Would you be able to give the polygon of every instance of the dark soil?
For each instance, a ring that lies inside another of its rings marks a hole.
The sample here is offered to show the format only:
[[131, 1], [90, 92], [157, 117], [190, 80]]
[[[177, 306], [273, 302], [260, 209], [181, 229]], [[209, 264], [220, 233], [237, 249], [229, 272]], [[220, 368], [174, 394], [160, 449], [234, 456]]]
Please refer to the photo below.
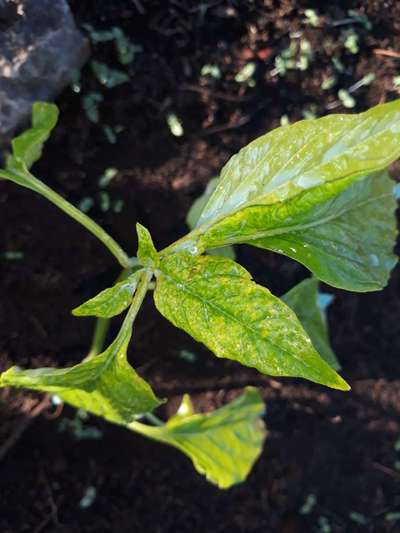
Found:
[[[139, 318], [129, 358], [159, 394], [169, 397], [167, 412], [172, 413], [183, 391], [191, 392], [198, 410], [207, 411], [219, 406], [238, 394], [245, 384], [257, 384], [267, 403], [268, 437], [263, 454], [246, 483], [226, 491], [217, 490], [196, 473], [188, 460], [175, 451], [147, 440], [93, 417], [84, 424], [100, 429], [103, 435], [99, 440], [77, 440], [72, 432], [59, 432], [60, 421], [76, 417], [72, 408], [42, 410], [37, 396], [27, 392], [5, 391], [0, 406], [0, 436], [3, 441], [22, 432], [1, 462], [0, 489], [0, 533], [201, 532], [400, 532], [400, 476], [394, 444], [400, 435], [400, 271], [397, 267], [387, 288], [379, 293], [351, 294], [324, 287], [336, 296], [329, 317], [332, 342], [353, 391], [341, 394], [300, 380], [271, 380], [233, 363], [217, 359], [157, 314], [149, 298]], [[318, 114], [326, 114], [336, 100], [338, 87], [347, 88], [369, 73], [375, 73], [375, 82], [354, 92], [356, 111], [396, 97], [391, 80], [399, 70], [400, 60], [375, 50], [400, 52], [400, 2], [377, 0], [328, 3], [262, 0], [196, 2], [188, 0], [70, 0], [77, 22], [104, 29], [119, 25], [142, 50], [129, 67], [131, 82], [106, 90], [94, 77], [88, 64], [82, 73], [80, 94], [67, 89], [58, 100], [62, 119], [34, 172], [75, 204], [89, 196], [96, 202], [89, 213], [133, 255], [136, 250], [134, 224], [138, 220], [150, 229], [159, 248], [185, 233], [185, 215], [192, 202], [229, 157], [251, 139], [276, 126], [286, 113], [293, 122], [311, 107]], [[5, 182], [0, 185], [0, 252], [24, 252], [23, 260], [0, 259], [0, 366], [64, 366], [80, 361], [91, 340], [92, 320], [72, 318], [70, 310], [98, 290], [110, 284], [119, 272], [113, 258], [97, 241], [42, 198]], [[307, 275], [303, 267], [282, 257], [246, 247], [238, 249], [239, 260], [257, 279], [279, 296]], [[271, 75], [275, 57], [289, 44], [289, 35], [301, 30], [310, 42], [316, 56], [307, 71], [293, 70], [283, 77]], [[106, 190], [112, 202], [125, 201], [121, 213], [101, 209], [98, 179], [109, 166], [119, 171]], [[90, 123], [82, 109], [82, 99], [92, 90], [103, 94], [99, 124]], [[94, 46], [91, 57], [121, 70], [112, 42]], [[337, 26], [331, 23], [347, 18], [347, 8], [365, 12], [373, 26], [369, 31], [361, 24]], [[340, 58], [344, 68], [336, 88], [321, 91], [321, 80], [333, 74], [332, 57]], [[255, 87], [235, 82], [235, 74], [249, 61], [256, 62]], [[341, 32], [351, 26], [358, 31], [360, 51], [353, 55], [343, 47]], [[322, 28], [316, 28], [302, 23], [304, 7], [320, 8]], [[174, 112], [182, 121], [185, 134], [180, 138], [172, 136], [165, 117]], [[79, 504], [88, 487], [96, 487], [96, 497], [90, 508], [82, 509]], [[221, 79], [199, 75], [204, 64], [219, 65]], [[102, 126], [120, 126], [116, 144], [109, 144]], [[301, 514], [300, 508], [311, 494], [317, 501], [309, 514]], [[182, 349], [197, 355], [193, 363], [180, 356]]]

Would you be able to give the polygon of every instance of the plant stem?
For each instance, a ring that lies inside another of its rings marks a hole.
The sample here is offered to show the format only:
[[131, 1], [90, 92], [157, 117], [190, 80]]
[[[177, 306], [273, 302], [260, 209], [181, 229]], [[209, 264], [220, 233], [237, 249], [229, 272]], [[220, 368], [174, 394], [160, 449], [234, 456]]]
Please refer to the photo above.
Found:
[[[97, 318], [96, 322], [93, 336], [91, 346], [87, 357], [93, 357], [97, 355], [103, 351], [104, 346], [107, 334], [109, 329], [110, 323], [111, 318]], [[123, 280], [131, 274], [132, 268], [124, 268], [114, 283], [117, 283]], [[137, 258], [131, 258], [132, 261]]]
[[148, 289], [148, 287], [153, 276], [153, 272], [149, 270], [144, 270], [141, 276], [130, 308], [126, 316], [120, 331], [121, 334], [125, 333], [131, 328], [134, 321], [137, 315], [142, 304]]
[[157, 426], [162, 426], [163, 424], [163, 423], [159, 418], [152, 414], [152, 413], [149, 412], [144, 414], [144, 418], [145, 418], [154, 425]]
[[90, 349], [87, 355], [87, 358], [93, 357], [99, 354], [103, 351], [107, 334], [109, 329], [110, 323], [110, 318], [97, 318], [96, 321], [92, 341]]
[[27, 171], [22, 175], [7, 171], [0, 170], [0, 177], [13, 181], [40, 194], [58, 207], [76, 221], [82, 225], [102, 242], [116, 258], [123, 268], [127, 268], [132, 265], [129, 257], [116, 241], [100, 226], [90, 218], [45, 184]]

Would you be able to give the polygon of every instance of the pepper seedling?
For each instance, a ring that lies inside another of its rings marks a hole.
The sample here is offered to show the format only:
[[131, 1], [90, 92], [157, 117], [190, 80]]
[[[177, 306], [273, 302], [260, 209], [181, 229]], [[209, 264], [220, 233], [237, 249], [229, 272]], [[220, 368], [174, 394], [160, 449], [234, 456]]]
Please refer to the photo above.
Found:
[[[336, 371], [339, 366], [329, 345], [324, 315], [317, 305], [318, 279], [336, 288], [360, 292], [380, 290], [385, 286], [397, 259], [393, 252], [397, 232], [395, 216], [397, 188], [385, 169], [400, 156], [400, 99], [374, 108], [360, 114], [339, 114], [283, 126], [253, 141], [229, 160], [192, 224], [190, 233], [158, 252], [147, 229], [137, 223], [138, 243], [137, 258], [129, 258], [120, 245], [97, 224], [33, 175], [29, 168], [40, 158], [43, 146], [57, 122], [58, 110], [54, 104], [36, 103], [33, 107], [32, 127], [12, 141], [12, 152], [0, 177], [37, 192], [52, 202], [95, 235], [110, 251], [122, 266], [123, 272], [117, 283], [73, 310], [76, 316], [98, 316], [94, 340], [88, 356], [80, 363], [65, 369], [46, 368], [27, 370], [12, 367], [0, 375], [0, 387], [22, 387], [57, 395], [65, 402], [156, 440], [172, 445], [190, 457], [196, 469], [222, 489], [244, 480], [260, 453], [266, 433], [263, 421], [264, 405], [256, 389], [248, 387], [241, 396], [211, 414], [195, 414], [189, 397], [185, 395], [177, 414], [164, 423], [151, 413], [163, 402], [127, 361], [127, 353], [134, 322], [148, 290], [152, 287], [155, 306], [164, 317], [207, 347], [218, 357], [234, 360], [268, 375], [298, 377], [342, 391], [349, 390], [349, 385]], [[306, 266], [314, 276], [293, 289], [281, 299], [253, 281], [250, 273], [231, 258], [208, 253], [238, 244], [247, 244], [288, 256]], [[119, 332], [113, 342], [104, 350], [104, 339], [108, 320], [127, 310]]]

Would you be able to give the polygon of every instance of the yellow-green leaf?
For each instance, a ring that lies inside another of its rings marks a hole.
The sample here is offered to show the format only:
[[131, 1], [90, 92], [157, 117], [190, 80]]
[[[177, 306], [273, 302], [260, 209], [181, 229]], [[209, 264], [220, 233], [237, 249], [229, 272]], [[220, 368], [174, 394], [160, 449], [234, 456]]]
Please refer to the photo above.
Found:
[[386, 285], [391, 271], [397, 260], [393, 250], [397, 234], [395, 212], [394, 183], [384, 171], [353, 181], [352, 177], [325, 184], [306, 191], [286, 201], [266, 206], [249, 207], [225, 219], [208, 230], [200, 239], [201, 247], [219, 247], [224, 242], [243, 242], [284, 254], [305, 265], [321, 280], [335, 287], [361, 292], [378, 290]]
[[8, 158], [7, 165], [7, 169], [11, 170], [20, 169], [21, 163], [28, 169], [41, 157], [43, 146], [49, 137], [51, 132], [57, 123], [59, 114], [57, 106], [54, 104], [42, 102], [35, 102], [32, 107], [32, 127], [13, 139], [12, 144], [13, 155]]
[[206, 205], [198, 222], [198, 226], [209, 226], [242, 208], [257, 205], [268, 205], [285, 201], [302, 192], [322, 184], [348, 177], [364, 175], [383, 169], [400, 156], [400, 99], [389, 103], [376, 106], [361, 114], [349, 114], [329, 115], [316, 120], [306, 120], [278, 128], [252, 142], [231, 158], [222, 171], [220, 180], [216, 189]]
[[125, 310], [130, 305], [138, 283], [139, 278], [143, 270], [138, 270], [122, 281], [117, 283], [113, 286], [104, 290], [72, 311], [75, 316], [93, 316], [105, 318], [110, 318], [119, 314]]
[[[248, 387], [242, 395], [223, 407], [208, 414], [194, 414], [189, 410], [185, 415], [182, 409], [164, 425], [157, 427], [153, 427], [136, 422], [131, 425], [131, 429], [158, 441], [168, 444], [177, 448], [191, 459], [197, 471], [206, 476], [209, 481], [224, 489], [245, 480], [248, 474], [261, 452], [266, 433], [265, 427], [262, 419], [265, 409], [264, 403], [256, 389]], [[189, 399], [185, 398], [184, 401], [187, 406]]]
[[152, 410], [162, 403], [154, 394], [151, 388], [136, 372], [128, 362], [126, 353], [132, 331], [130, 327], [125, 332], [123, 328], [114, 342], [102, 354], [91, 357], [81, 363], [66, 369], [43, 368], [30, 370], [21, 370], [15, 366], [0, 375], [0, 388], [9, 386], [28, 389], [56, 394], [65, 402], [99, 416], [103, 417], [109, 421], [118, 424], [125, 425], [136, 419], [138, 415]]
[[317, 353], [295, 314], [287, 305], [265, 288], [253, 282], [250, 275], [243, 267], [228, 259], [209, 256], [193, 256], [186, 252], [177, 252], [162, 259], [156, 272], [157, 280], [154, 296], [156, 306], [161, 313], [176, 326], [186, 331], [194, 338], [203, 343], [218, 356], [235, 360], [247, 366], [253, 367], [268, 375], [302, 377], [333, 388], [348, 390], [349, 386]]
[[158, 252], [156, 250], [153, 243], [152, 238], [149, 232], [145, 227], [138, 223], [137, 222], [136, 226], [138, 237], [138, 251], [137, 253], [140, 264], [146, 267], [154, 268], [158, 266], [159, 260]]

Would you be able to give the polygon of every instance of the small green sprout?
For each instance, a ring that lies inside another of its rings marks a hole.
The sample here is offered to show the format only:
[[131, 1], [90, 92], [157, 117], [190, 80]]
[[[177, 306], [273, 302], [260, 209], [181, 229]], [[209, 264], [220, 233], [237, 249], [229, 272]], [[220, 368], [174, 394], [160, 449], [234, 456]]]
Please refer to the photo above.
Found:
[[360, 525], [367, 525], [369, 521], [367, 517], [366, 518], [363, 514], [353, 511], [349, 513], [349, 519], [354, 522]]
[[183, 349], [179, 351], [179, 357], [183, 360], [192, 363], [196, 361], [197, 357], [193, 352], [186, 349]]
[[289, 118], [287, 114], [285, 114], [281, 116], [280, 120], [280, 124], [281, 126], [285, 126], [290, 124], [290, 122]]
[[100, 118], [99, 109], [99, 104], [105, 99], [100, 93], [96, 92], [90, 92], [84, 96], [82, 100], [82, 105], [85, 113], [87, 117], [90, 121], [94, 123], [98, 123]]
[[111, 203], [110, 197], [108, 193], [105, 191], [101, 191], [99, 195], [100, 203], [100, 208], [102, 212], [106, 212], [110, 209]]
[[400, 92], [400, 75], [396, 76], [394, 76], [392, 81], [393, 83], [393, 88], [398, 92]]
[[350, 9], [349, 11], [348, 9], [348, 14], [353, 20], [353, 21], [363, 25], [366, 30], [369, 31], [372, 29], [372, 23], [371, 23], [366, 15], [356, 10]]
[[332, 88], [337, 84], [337, 77], [333, 75], [329, 77], [323, 79], [321, 86], [321, 89], [324, 91], [330, 90]]
[[320, 25], [320, 18], [318, 15], [317, 11], [313, 9], [305, 9], [304, 12], [305, 19], [303, 20], [304, 24], [310, 25], [314, 27], [319, 27]]
[[302, 515], [306, 515], [310, 514], [313, 510], [317, 502], [317, 497], [313, 494], [309, 494], [306, 499], [304, 503], [298, 512]]
[[216, 65], [210, 64], [205, 64], [201, 69], [201, 76], [208, 76], [212, 77], [216, 79], [220, 79], [221, 77], [221, 72], [220, 68]]
[[400, 512], [389, 512], [385, 514], [385, 520], [390, 522], [399, 521], [400, 521]]
[[129, 81], [130, 79], [129, 75], [125, 72], [116, 69], [112, 69], [104, 63], [96, 61], [91, 61], [91, 68], [93, 73], [99, 82], [104, 86], [109, 89], [125, 83]]
[[86, 509], [92, 506], [95, 500], [97, 495], [97, 491], [95, 487], [94, 486], [90, 486], [85, 489], [84, 495], [80, 501], [79, 505], [81, 509]]
[[118, 169], [113, 167], [108, 167], [100, 177], [98, 180], [98, 184], [100, 188], [106, 188], [117, 175], [118, 173]]
[[104, 125], [103, 127], [103, 131], [106, 137], [108, 142], [111, 144], [116, 144], [117, 140], [117, 137], [114, 130], [111, 126], [107, 125]]
[[95, 204], [94, 199], [88, 196], [85, 196], [79, 201], [77, 205], [78, 209], [84, 213], [86, 213], [90, 211], [94, 205]]
[[3, 258], [9, 261], [18, 261], [23, 259], [24, 257], [24, 253], [20, 251], [6, 251], [2, 253], [3, 257]]
[[303, 114], [304, 119], [316, 119], [317, 117], [317, 107], [315, 104], [311, 104], [310, 106], [302, 111], [302, 116]]
[[245, 83], [250, 81], [256, 70], [256, 64], [253, 62], [249, 62], [236, 74], [234, 78], [237, 83]]
[[352, 29], [343, 32], [341, 37], [343, 41], [344, 45], [345, 48], [352, 54], [358, 54], [359, 52], [359, 37], [357, 33]]
[[172, 134], [177, 137], [180, 137], [184, 135], [184, 131], [183, 126], [181, 121], [177, 116], [177, 115], [173, 113], [169, 113], [167, 116], [167, 123], [169, 127]]
[[329, 521], [327, 517], [323, 516], [320, 516], [318, 520], [319, 530], [317, 530], [321, 533], [330, 533], [332, 532], [332, 528]]
[[355, 107], [356, 103], [356, 101], [349, 91], [345, 89], [340, 89], [338, 92], [338, 97], [343, 106], [347, 108], [351, 108]]
[[343, 73], [345, 70], [345, 68], [343, 64], [339, 58], [335, 56], [332, 57], [332, 62], [334, 67], [339, 73]]
[[114, 27], [110, 30], [95, 30], [90, 24], [84, 24], [83, 26], [88, 33], [90, 39], [94, 45], [109, 42], [114, 42], [119, 62], [123, 65], [127, 65], [133, 62], [137, 54], [143, 51], [143, 48], [139, 45], [134, 44], [125, 34], [123, 30], [118, 27]]

